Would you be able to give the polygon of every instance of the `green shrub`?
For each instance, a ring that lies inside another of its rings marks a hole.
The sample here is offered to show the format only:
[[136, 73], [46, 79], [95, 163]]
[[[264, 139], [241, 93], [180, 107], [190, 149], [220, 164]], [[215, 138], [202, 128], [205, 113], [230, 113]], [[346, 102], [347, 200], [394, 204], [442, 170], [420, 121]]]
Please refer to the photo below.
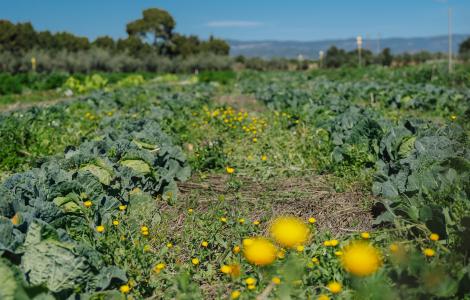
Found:
[[20, 94], [22, 91], [22, 86], [20, 81], [17, 77], [7, 74], [0, 74], [0, 95], [16, 94]]

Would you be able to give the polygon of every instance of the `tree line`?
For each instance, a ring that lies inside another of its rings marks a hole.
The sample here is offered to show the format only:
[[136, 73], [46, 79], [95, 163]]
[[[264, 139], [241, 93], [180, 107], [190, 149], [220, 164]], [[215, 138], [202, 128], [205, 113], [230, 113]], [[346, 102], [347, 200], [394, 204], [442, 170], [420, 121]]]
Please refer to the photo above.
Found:
[[[345, 66], [351, 67], [360, 65], [365, 66], [374, 64], [386, 66], [404, 66], [423, 63], [432, 60], [439, 60], [447, 58], [448, 53], [437, 52], [439, 53], [433, 53], [426, 51], [421, 51], [414, 53], [410, 53], [392, 54], [390, 48], [383, 49], [380, 53], [376, 54], [367, 49], [362, 49], [360, 54], [358, 49], [348, 51], [332, 46], [326, 51], [324, 59], [320, 63], [322, 67], [331, 68], [337, 68]], [[458, 57], [463, 61], [468, 61], [470, 58], [470, 37], [460, 44], [458, 52]]]
[[167, 11], [157, 8], [150, 8], [143, 11], [141, 18], [126, 24], [127, 37], [116, 40], [108, 36], [101, 36], [92, 41], [85, 37], [77, 36], [67, 32], [52, 33], [48, 31], [36, 31], [30, 22], [20, 23], [15, 24], [7, 20], [0, 20], [0, 51], [20, 54], [35, 49], [53, 51], [65, 50], [71, 52], [85, 51], [94, 48], [105, 49], [114, 53], [126, 52], [137, 57], [153, 53], [164, 56], [171, 57], [181, 56], [186, 57], [202, 53], [211, 53], [217, 55], [229, 55], [230, 46], [223, 40], [211, 37], [207, 40], [202, 40], [193, 35], [188, 36], [180, 34], [174, 31], [176, 23], [172, 16]]

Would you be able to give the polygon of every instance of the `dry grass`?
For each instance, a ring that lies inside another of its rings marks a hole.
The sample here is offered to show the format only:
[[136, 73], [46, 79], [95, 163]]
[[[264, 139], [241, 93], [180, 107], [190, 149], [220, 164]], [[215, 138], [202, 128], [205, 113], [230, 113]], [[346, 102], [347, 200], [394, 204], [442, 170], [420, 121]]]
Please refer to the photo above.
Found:
[[[179, 185], [183, 202], [189, 197], [197, 194], [198, 199], [197, 210], [209, 210], [212, 202], [217, 200], [217, 195], [224, 195], [226, 201], [233, 201], [234, 205], [248, 205], [253, 208], [250, 212], [250, 219], [261, 219], [267, 214], [274, 216], [287, 214], [299, 216], [304, 219], [314, 216], [317, 220], [319, 229], [328, 230], [336, 236], [348, 232], [371, 230], [372, 216], [370, 206], [371, 200], [369, 196], [357, 191], [336, 192], [327, 184], [327, 176], [293, 177], [280, 180], [258, 181], [253, 178], [240, 178], [241, 186], [238, 192], [228, 189], [228, 175], [211, 175], [206, 178], [194, 177], [190, 180]], [[270, 211], [265, 210], [270, 207]]]

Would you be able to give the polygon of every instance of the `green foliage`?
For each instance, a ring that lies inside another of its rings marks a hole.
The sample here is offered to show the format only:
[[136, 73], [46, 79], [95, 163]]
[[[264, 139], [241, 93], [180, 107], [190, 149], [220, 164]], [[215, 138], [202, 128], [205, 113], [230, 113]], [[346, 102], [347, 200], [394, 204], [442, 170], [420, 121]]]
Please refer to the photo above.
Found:
[[217, 71], [219, 72], [211, 71], [202, 71], [198, 76], [199, 81], [208, 83], [211, 82], [216, 82], [223, 85], [226, 85], [232, 82], [236, 79], [236, 73], [231, 71]]

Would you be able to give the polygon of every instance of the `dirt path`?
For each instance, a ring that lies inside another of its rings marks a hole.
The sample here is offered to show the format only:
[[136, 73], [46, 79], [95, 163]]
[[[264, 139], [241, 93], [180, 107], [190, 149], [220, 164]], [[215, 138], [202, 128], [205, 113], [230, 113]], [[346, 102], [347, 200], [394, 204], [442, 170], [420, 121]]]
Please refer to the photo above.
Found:
[[288, 214], [298, 216], [305, 220], [312, 216], [317, 219], [318, 229], [327, 230], [336, 235], [354, 232], [369, 231], [372, 226], [372, 215], [368, 205], [372, 200], [366, 195], [358, 191], [336, 192], [328, 185], [328, 176], [294, 177], [261, 181], [249, 177], [239, 178], [242, 186], [236, 191], [230, 189], [228, 183], [229, 177], [225, 175], [214, 174], [204, 178], [193, 176], [188, 182], [180, 183], [179, 188], [184, 203], [192, 197], [199, 199], [197, 210], [208, 210], [213, 202], [222, 194], [225, 200], [237, 205], [252, 207], [249, 217], [253, 220], [262, 219], [267, 216], [274, 216]]
[[78, 99], [78, 97], [67, 98], [61, 97], [63, 98], [59, 98], [50, 100], [39, 101], [33, 102], [23, 102], [19, 101], [11, 104], [5, 105], [0, 105], [0, 112], [8, 112], [27, 109], [33, 107], [46, 107], [60, 103], [65, 102], [69, 102]]

